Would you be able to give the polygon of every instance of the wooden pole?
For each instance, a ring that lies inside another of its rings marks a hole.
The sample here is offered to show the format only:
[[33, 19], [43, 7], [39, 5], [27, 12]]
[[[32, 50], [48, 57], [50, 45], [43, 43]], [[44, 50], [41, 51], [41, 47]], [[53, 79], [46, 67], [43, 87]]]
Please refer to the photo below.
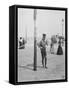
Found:
[[37, 52], [36, 39], [36, 9], [34, 9], [34, 71], [38, 70], [37, 69]]

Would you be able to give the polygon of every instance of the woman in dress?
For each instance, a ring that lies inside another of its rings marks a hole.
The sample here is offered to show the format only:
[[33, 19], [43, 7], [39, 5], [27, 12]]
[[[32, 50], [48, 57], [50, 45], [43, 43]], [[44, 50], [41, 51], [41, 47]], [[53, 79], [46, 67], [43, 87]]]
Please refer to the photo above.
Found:
[[59, 39], [57, 52], [57, 55], [63, 55], [63, 50], [61, 44], [61, 39]]

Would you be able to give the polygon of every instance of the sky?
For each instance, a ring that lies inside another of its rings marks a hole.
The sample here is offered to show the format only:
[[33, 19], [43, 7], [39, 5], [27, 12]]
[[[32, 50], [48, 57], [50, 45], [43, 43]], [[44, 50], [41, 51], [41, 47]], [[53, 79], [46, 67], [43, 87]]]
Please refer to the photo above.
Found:
[[[37, 37], [42, 37], [42, 34], [45, 33], [46, 34], [48, 38], [52, 36], [52, 35], [56, 35], [57, 34], [62, 35], [62, 25], [63, 23], [63, 35], [65, 35], [65, 11], [52, 10], [48, 10], [44, 9], [46, 10], [41, 9], [37, 9], [36, 20], [36, 29]], [[18, 37], [23, 36], [21, 37], [26, 37], [27, 34], [27, 38], [35, 36], [34, 35], [34, 9], [24, 8], [18, 8]], [[62, 19], [64, 19], [64, 22], [62, 23]]]

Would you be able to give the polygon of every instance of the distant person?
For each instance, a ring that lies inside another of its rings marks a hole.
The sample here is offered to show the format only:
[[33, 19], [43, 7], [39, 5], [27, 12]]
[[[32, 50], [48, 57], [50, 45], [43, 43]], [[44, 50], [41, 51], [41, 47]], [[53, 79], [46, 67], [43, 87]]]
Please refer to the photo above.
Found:
[[25, 46], [26, 42], [24, 38], [23, 39], [23, 48], [25, 48]]
[[43, 67], [47, 68], [46, 64], [47, 66], [47, 56], [46, 47], [47, 43], [45, 39], [46, 39], [46, 34], [43, 34], [42, 40], [40, 41], [40, 45], [39, 45], [41, 52], [42, 59], [42, 63]]
[[54, 44], [51, 40], [50, 49], [50, 53], [53, 54], [54, 54]]
[[59, 36], [55, 35], [52, 35], [51, 38], [50, 50], [51, 54], [52, 54], [56, 53], [54, 52], [55, 48], [54, 50], [54, 45], [57, 44], [57, 37]]
[[19, 44], [19, 49], [24, 49], [25, 47], [26, 42], [24, 38], [20, 37]]
[[23, 46], [22, 45], [22, 40], [23, 40], [21, 36], [19, 42], [19, 47]]
[[59, 39], [57, 52], [57, 55], [63, 55], [63, 50], [61, 44], [61, 42], [62, 44], [61, 39]]

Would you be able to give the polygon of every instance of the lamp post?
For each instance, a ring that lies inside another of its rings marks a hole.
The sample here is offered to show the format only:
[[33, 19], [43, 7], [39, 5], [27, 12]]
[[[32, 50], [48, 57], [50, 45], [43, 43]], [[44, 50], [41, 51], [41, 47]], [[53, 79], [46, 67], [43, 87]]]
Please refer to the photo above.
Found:
[[[62, 37], [65, 37], [63, 36], [64, 24], [64, 19], [62, 17]], [[64, 42], [62, 38], [62, 47], [64, 44]]]
[[63, 37], [63, 33], [64, 25], [64, 19], [62, 19], [62, 35]]
[[38, 70], [37, 69], [37, 52], [36, 39], [36, 16], [37, 12], [35, 8], [34, 11], [34, 71]]
[[26, 35], [25, 33], [26, 43], [27, 41], [27, 26], [26, 28], [26, 33], [25, 31]]

